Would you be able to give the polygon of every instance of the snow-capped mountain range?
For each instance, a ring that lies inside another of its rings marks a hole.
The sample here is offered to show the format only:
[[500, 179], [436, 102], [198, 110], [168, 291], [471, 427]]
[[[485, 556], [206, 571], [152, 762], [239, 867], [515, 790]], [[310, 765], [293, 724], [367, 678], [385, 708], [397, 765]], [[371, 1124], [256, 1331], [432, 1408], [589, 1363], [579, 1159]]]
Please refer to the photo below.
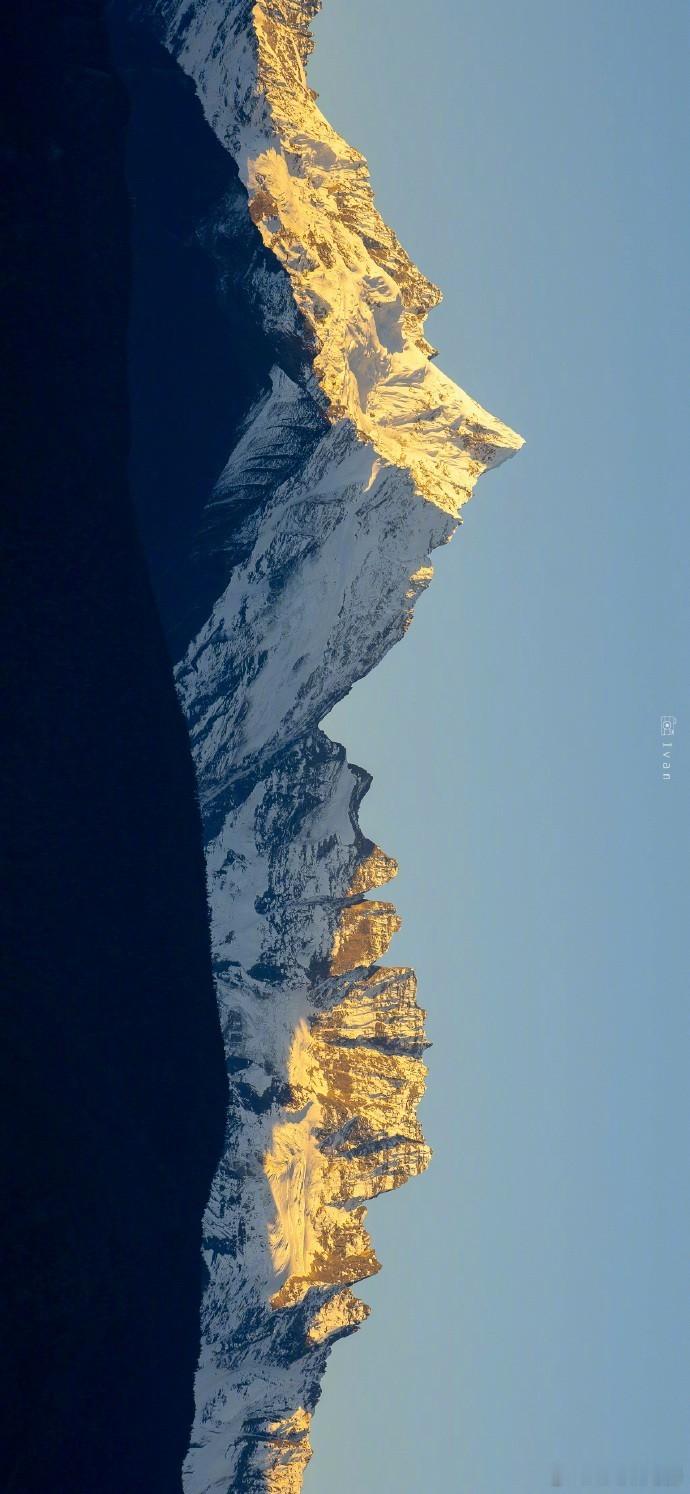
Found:
[[183, 1477], [186, 1494], [233, 1490], [298, 1491], [310, 1452], [309, 1425], [332, 1344], [368, 1316], [352, 1286], [379, 1269], [364, 1223], [367, 1200], [424, 1170], [430, 1157], [415, 1116], [425, 1079], [423, 1019], [413, 971], [379, 964], [399, 923], [391, 903], [367, 896], [395, 876], [395, 863], [360, 831], [358, 813], [370, 780], [318, 726], [325, 715], [407, 630], [417, 597], [431, 580], [430, 552], [451, 539], [478, 476], [516, 452], [522, 439], [474, 402], [435, 366], [423, 321], [440, 294], [413, 264], [375, 208], [365, 159], [335, 133], [320, 112], [305, 73], [317, 0], [134, 0], [134, 9], [195, 85], [207, 122], [236, 163], [247, 195], [229, 197], [197, 230], [223, 282], [231, 279], [230, 244], [236, 233], [253, 234], [276, 261], [256, 252], [242, 289], [276, 352], [275, 362], [209, 494], [199, 543], [225, 562], [226, 583], [177, 665], [176, 679], [190, 729], [204, 823], [216, 984], [232, 1090], [225, 1147], [204, 1222], [205, 1294], [194, 1425]]

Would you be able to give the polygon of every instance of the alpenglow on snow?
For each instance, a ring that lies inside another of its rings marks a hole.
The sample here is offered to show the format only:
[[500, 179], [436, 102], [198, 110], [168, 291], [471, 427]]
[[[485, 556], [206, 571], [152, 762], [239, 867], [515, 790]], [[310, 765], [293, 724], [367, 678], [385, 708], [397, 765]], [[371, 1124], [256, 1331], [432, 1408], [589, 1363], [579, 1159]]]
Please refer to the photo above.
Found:
[[366, 1201], [423, 1171], [430, 1157], [415, 1115], [425, 1082], [423, 1018], [413, 970], [380, 964], [399, 922], [390, 902], [366, 896], [395, 876], [395, 862], [362, 834], [357, 814], [370, 780], [318, 726], [326, 714], [402, 637], [431, 575], [430, 552], [451, 539], [478, 477], [519, 450], [521, 438], [477, 404], [436, 367], [423, 322], [441, 294], [417, 269], [375, 209], [365, 158], [336, 134], [319, 110], [305, 73], [317, 0], [131, 0], [131, 21], [160, 43], [194, 85], [207, 125], [237, 166], [238, 182], [198, 224], [197, 239], [215, 266], [219, 303], [239, 297], [272, 352], [272, 363], [238, 429], [229, 429], [226, 456], [207, 499], [197, 549], [214, 563], [214, 594], [176, 666], [177, 686], [189, 726], [204, 823], [215, 979], [231, 1087], [226, 1142], [204, 1218], [205, 1288], [192, 1434], [183, 1473], [185, 1494], [236, 1491], [298, 1491], [310, 1453], [309, 1428], [331, 1347], [369, 1314], [352, 1286], [380, 1269], [365, 1227]]

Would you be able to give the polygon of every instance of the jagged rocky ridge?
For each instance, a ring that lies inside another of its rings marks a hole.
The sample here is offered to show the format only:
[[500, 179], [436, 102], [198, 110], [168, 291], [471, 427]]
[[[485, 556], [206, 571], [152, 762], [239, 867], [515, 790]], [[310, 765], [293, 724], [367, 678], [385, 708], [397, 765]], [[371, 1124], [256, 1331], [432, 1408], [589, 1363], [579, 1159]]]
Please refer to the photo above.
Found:
[[[225, 1152], [214, 1182], [204, 1224], [205, 1293], [194, 1428], [184, 1470], [185, 1491], [297, 1491], [310, 1453], [309, 1424], [331, 1345], [368, 1315], [351, 1286], [379, 1269], [364, 1224], [366, 1201], [423, 1170], [430, 1158], [415, 1116], [424, 1085], [424, 1030], [412, 971], [379, 965], [398, 923], [392, 904], [366, 895], [392, 878], [396, 864], [361, 833], [357, 812], [370, 781], [318, 727], [322, 718], [406, 631], [417, 597], [431, 579], [430, 551], [451, 538], [478, 475], [513, 454], [522, 441], [437, 370], [422, 328], [440, 294], [415, 267], [375, 209], [364, 158], [336, 135], [318, 109], [305, 70], [318, 1], [136, 0], [134, 9], [194, 82], [206, 119], [237, 164], [245, 193], [228, 195], [197, 229], [225, 294], [245, 296], [276, 353], [275, 362], [209, 494], [198, 544], [220, 576], [213, 606], [177, 665], [177, 684], [190, 729], [204, 820], [216, 985], [232, 1084]], [[236, 286], [232, 244], [247, 233], [256, 237], [241, 287]]]

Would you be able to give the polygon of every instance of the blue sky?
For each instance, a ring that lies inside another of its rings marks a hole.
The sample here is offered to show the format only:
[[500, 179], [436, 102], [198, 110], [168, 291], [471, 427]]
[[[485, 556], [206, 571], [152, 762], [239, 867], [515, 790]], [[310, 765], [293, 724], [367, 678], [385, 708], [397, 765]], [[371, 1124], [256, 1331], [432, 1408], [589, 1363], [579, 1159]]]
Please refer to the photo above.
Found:
[[[422, 1118], [435, 1155], [427, 1175], [372, 1206], [368, 1218], [384, 1270], [361, 1292], [374, 1307], [369, 1323], [333, 1352], [314, 1428], [315, 1453], [305, 1494], [538, 1494], [541, 1489], [615, 1486], [682, 1468], [690, 1489], [690, 1365], [687, 860], [690, 757], [687, 459], [688, 7], [673, 0], [484, 1], [326, 0], [309, 74], [330, 121], [368, 156], [379, 208], [445, 299], [427, 324], [442, 368], [527, 439], [516, 460], [482, 480], [453, 544], [435, 555], [436, 575], [405, 641], [331, 716], [328, 728], [375, 777], [360, 821], [402, 867], [391, 892], [404, 921], [389, 958], [416, 967], [433, 1045]], [[663, 781], [659, 716], [676, 716], [670, 780]]]

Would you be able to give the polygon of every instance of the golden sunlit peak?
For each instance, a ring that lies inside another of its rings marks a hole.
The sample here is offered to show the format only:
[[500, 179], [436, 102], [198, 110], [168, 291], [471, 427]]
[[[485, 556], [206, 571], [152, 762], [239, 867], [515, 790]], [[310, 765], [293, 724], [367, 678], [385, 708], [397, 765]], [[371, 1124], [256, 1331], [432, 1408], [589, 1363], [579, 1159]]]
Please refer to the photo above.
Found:
[[317, 1309], [309, 1324], [308, 1337], [312, 1343], [324, 1343], [329, 1340], [333, 1342], [337, 1338], [353, 1331], [365, 1321], [370, 1314], [371, 1308], [355, 1296], [347, 1287], [345, 1290], [337, 1292]]
[[[185, 1494], [204, 1494], [241, 1478], [248, 1487], [297, 1494], [309, 1455], [309, 1419], [331, 1344], [368, 1315], [350, 1287], [380, 1269], [365, 1227], [367, 1202], [423, 1171], [431, 1157], [416, 1116], [426, 1080], [424, 1019], [412, 970], [379, 966], [401, 921], [391, 903], [364, 896], [389, 881], [398, 868], [359, 829], [358, 812], [368, 778], [320, 728], [329, 711], [406, 634], [416, 601], [433, 576], [429, 555], [452, 537], [479, 475], [519, 449], [522, 440], [433, 365], [423, 322], [440, 293], [416, 267], [375, 208], [365, 159], [334, 132], [317, 107], [305, 73], [317, 0], [151, 0], [160, 37], [194, 83], [208, 123], [235, 161], [246, 196], [222, 200], [203, 227], [224, 283], [238, 292], [232, 246], [242, 239], [251, 262], [241, 290], [273, 360], [214, 486], [206, 510], [230, 577], [175, 672], [187, 719], [208, 837], [206, 853], [217, 989], [232, 1091], [226, 1151], [218, 1169], [204, 1220], [205, 1295], [194, 1430], [185, 1467]], [[223, 523], [242, 512], [247, 552], [235, 560]], [[228, 1304], [241, 1303], [243, 1329], [236, 1329]]]
[[[293, 1107], [274, 1123], [264, 1165], [275, 1207], [268, 1237], [276, 1276], [281, 1284], [271, 1298], [275, 1308], [301, 1302], [311, 1286], [344, 1286], [374, 1273], [379, 1265], [364, 1226], [364, 1202], [381, 1192], [389, 1191], [426, 1168], [430, 1155], [415, 1115], [428, 1072], [420, 1056], [424, 1046], [423, 1015], [416, 1005], [414, 975], [410, 971], [376, 969], [351, 986], [344, 997], [324, 1012], [298, 1023], [293, 1037], [287, 1067]], [[345, 1308], [352, 1314], [350, 1299], [343, 1298], [322, 1317], [335, 1332]]]
[[373, 846], [368, 854], [359, 862], [347, 890], [347, 897], [355, 897], [361, 895], [374, 888], [384, 885], [395, 877], [398, 872], [398, 863], [377, 846]]
[[301, 1488], [304, 1472], [313, 1452], [308, 1435], [311, 1423], [311, 1415], [300, 1405], [295, 1411], [267, 1424], [267, 1436], [263, 1446], [262, 1484], [255, 1487], [263, 1487], [267, 1494], [297, 1494]]

